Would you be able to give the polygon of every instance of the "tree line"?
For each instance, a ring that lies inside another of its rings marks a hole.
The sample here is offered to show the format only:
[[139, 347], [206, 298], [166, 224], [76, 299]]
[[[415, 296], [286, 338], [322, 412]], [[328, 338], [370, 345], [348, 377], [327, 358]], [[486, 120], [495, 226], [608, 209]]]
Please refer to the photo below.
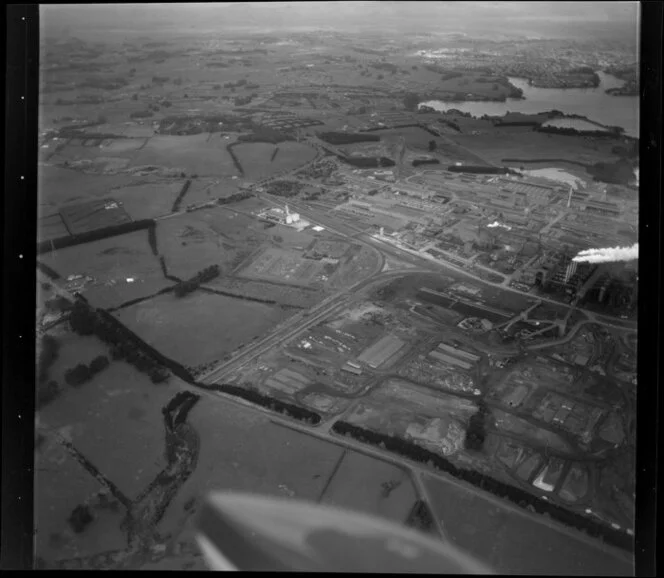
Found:
[[149, 228], [154, 223], [154, 219], [144, 219], [101, 228], [91, 231], [78, 234], [65, 236], [50, 240], [39, 242], [37, 246], [37, 254], [47, 253], [54, 249], [60, 249], [86, 243], [135, 231]]
[[219, 266], [215, 264], [204, 269], [190, 279], [178, 283], [173, 289], [173, 291], [176, 297], [180, 298], [196, 290], [202, 283], [207, 282], [219, 276], [220, 272]]
[[173, 204], [172, 208], [172, 212], [176, 212], [180, 210], [180, 205], [190, 186], [192, 181], [189, 178], [184, 184], [180, 192], [176, 198]]
[[77, 387], [89, 381], [97, 374], [104, 370], [109, 364], [109, 359], [105, 356], [101, 355], [94, 358], [89, 365], [79, 363], [74, 368], [68, 369], [65, 373], [64, 377], [67, 384], [72, 386]]
[[227, 384], [204, 387], [220, 391], [246, 400], [261, 406], [304, 422], [316, 425], [321, 422], [321, 416], [312, 411], [258, 392], [254, 390]]

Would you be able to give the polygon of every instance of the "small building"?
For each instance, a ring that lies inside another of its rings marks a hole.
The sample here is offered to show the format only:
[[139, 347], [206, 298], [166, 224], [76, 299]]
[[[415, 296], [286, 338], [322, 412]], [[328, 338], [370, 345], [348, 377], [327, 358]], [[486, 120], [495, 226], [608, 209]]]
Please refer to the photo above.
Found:
[[342, 366], [342, 371], [358, 376], [362, 374], [362, 371], [360, 367], [355, 365], [350, 362], [349, 362]]

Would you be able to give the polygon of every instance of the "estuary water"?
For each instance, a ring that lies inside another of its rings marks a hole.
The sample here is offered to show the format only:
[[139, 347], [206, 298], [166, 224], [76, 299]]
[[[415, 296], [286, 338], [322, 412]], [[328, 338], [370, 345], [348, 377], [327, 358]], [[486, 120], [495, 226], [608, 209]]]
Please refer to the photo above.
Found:
[[603, 125], [624, 127], [626, 135], [639, 138], [639, 96], [612, 96], [605, 93], [606, 89], [623, 86], [623, 81], [611, 75], [598, 71], [600, 82], [597, 88], [565, 89], [538, 88], [529, 85], [526, 79], [509, 77], [510, 82], [523, 91], [524, 99], [508, 99], [504, 102], [488, 102], [472, 101], [454, 102], [430, 101], [422, 103], [442, 112], [451, 109], [456, 109], [479, 118], [484, 115], [501, 116], [509, 112], [518, 112], [528, 114], [534, 114], [555, 109], [567, 114], [575, 114], [585, 116], [590, 120]]

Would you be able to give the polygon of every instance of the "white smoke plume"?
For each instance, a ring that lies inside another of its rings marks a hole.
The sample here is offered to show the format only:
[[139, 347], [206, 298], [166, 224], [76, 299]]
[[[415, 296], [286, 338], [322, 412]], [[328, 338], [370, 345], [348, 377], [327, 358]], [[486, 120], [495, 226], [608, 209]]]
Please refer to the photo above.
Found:
[[631, 247], [618, 247], [610, 248], [590, 249], [579, 252], [572, 260], [576, 262], [599, 263], [611, 262], [630, 261], [638, 259], [638, 242]]
[[504, 228], [508, 230], [511, 230], [511, 227], [507, 225], [501, 223], [497, 221], [487, 225], [487, 227], [491, 228], [500, 227]]

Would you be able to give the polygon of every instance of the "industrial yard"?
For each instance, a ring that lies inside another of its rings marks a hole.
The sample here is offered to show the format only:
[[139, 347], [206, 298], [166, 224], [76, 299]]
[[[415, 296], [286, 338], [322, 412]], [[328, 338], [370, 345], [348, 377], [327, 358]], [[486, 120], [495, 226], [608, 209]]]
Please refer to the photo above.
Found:
[[515, 103], [522, 99], [511, 75], [526, 73], [535, 87], [593, 88], [594, 72], [571, 65], [565, 50], [609, 67], [627, 65], [627, 48], [550, 42], [548, 61], [540, 40], [480, 40], [472, 51], [468, 39], [406, 35], [383, 46], [372, 36], [329, 32], [194, 34], [142, 36], [106, 31], [99, 41], [82, 34], [44, 39], [40, 93], [37, 345], [37, 549], [41, 568], [204, 569], [194, 538], [194, 515], [208, 491], [232, 489], [334, 504], [410, 526], [419, 511], [432, 535], [458, 545], [501, 572], [630, 575], [635, 523], [636, 371], [638, 284], [638, 140], [621, 131], [550, 107], [536, 113], [474, 116], [457, 109], [435, 110], [428, 102]]

